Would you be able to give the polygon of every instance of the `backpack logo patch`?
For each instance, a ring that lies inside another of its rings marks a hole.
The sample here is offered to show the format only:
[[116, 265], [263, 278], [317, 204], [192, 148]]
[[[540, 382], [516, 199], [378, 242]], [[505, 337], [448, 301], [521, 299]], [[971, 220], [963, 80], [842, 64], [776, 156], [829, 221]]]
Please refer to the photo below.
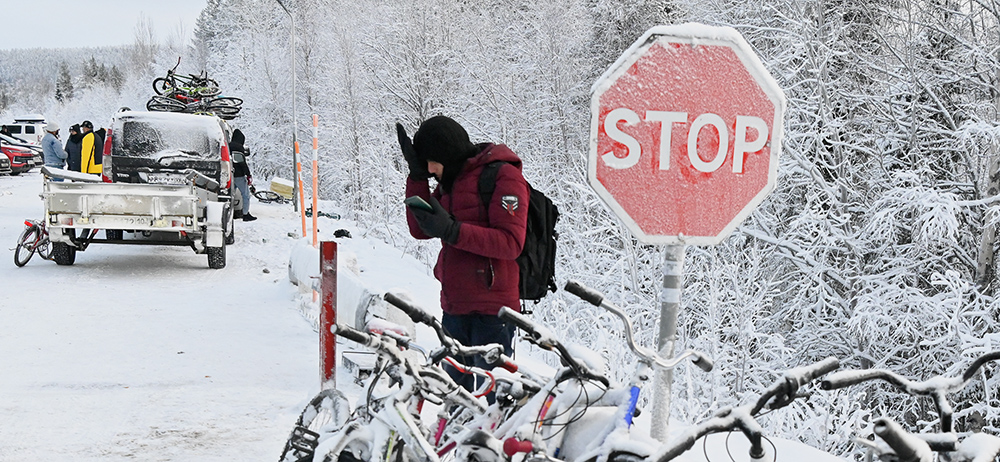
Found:
[[519, 201], [516, 195], [506, 195], [501, 198], [502, 207], [512, 216], [516, 213], [515, 212], [519, 207]]

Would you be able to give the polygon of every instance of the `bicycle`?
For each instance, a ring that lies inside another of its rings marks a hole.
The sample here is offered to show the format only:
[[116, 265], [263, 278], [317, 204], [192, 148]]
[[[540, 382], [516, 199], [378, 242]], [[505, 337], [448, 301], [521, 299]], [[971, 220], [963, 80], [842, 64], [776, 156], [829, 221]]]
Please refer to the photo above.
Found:
[[892, 419], [885, 417], [876, 420], [873, 428], [875, 435], [885, 442], [887, 448], [872, 442], [862, 442], [868, 450], [881, 458], [885, 457], [902, 462], [928, 462], [932, 460], [932, 452], [943, 453], [950, 461], [993, 461], [1000, 453], [1000, 438], [980, 433], [969, 436], [959, 442], [958, 436], [953, 427], [953, 407], [947, 395], [963, 390], [979, 370], [988, 362], [1000, 360], [1000, 351], [980, 355], [960, 376], [937, 375], [921, 382], [917, 382], [885, 369], [875, 369], [843, 371], [833, 375], [821, 382], [821, 388], [829, 390], [838, 389], [874, 380], [882, 380], [913, 396], [927, 396], [933, 400], [939, 419], [939, 433], [910, 434]]
[[284, 204], [290, 201], [279, 194], [272, 191], [266, 190], [257, 190], [253, 192], [253, 196], [261, 203], [273, 203]]
[[712, 361], [702, 353], [689, 349], [670, 359], [661, 358], [655, 353], [636, 344], [631, 334], [632, 322], [624, 312], [604, 299], [604, 295], [571, 280], [566, 287], [567, 291], [618, 316], [625, 323], [629, 348], [640, 358], [636, 368], [627, 384], [612, 387], [594, 363], [585, 359], [589, 354], [577, 356], [550, 331], [517, 312], [506, 307], [501, 309], [499, 316], [515, 325], [526, 333], [526, 340], [544, 349], [557, 353], [565, 366], [526, 404], [504, 422], [495, 432], [496, 437], [504, 441], [505, 453], [508, 457], [525, 452], [528, 461], [545, 461], [555, 458], [568, 461], [587, 461], [633, 462], [646, 459], [654, 449], [652, 442], [643, 441], [630, 434], [642, 386], [652, 377], [652, 367], [672, 368], [688, 357], [696, 365], [706, 371], [712, 370]]
[[[381, 334], [363, 332], [337, 323], [330, 329], [336, 334], [377, 351], [379, 373], [372, 375], [367, 395], [363, 405], [359, 405], [347, 423], [321, 437], [315, 449], [314, 460], [352, 460], [369, 461], [376, 457], [382, 460], [416, 460], [428, 462], [439, 462], [438, 449], [426, 438], [429, 433], [420, 423], [419, 416], [425, 400], [446, 408], [453, 407], [475, 413], [485, 412], [485, 407], [470, 393], [458, 385], [440, 368], [420, 364], [397, 343], [398, 336], [385, 332]], [[383, 372], [390, 377], [390, 386], [397, 390], [377, 399], [372, 396]], [[315, 459], [321, 453], [324, 459]]]
[[168, 70], [166, 77], [158, 77], [153, 80], [153, 88], [156, 95], [179, 94], [183, 94], [187, 96], [208, 97], [216, 96], [222, 93], [218, 83], [215, 80], [208, 78], [207, 73], [203, 70], [199, 75], [191, 74], [184, 76], [176, 74], [176, 70], [181, 61], [180, 56], [177, 62], [173, 68]]
[[14, 262], [17, 267], [24, 267], [36, 252], [42, 258], [48, 260], [53, 260], [51, 253], [51, 244], [49, 238], [49, 234], [46, 228], [44, 221], [32, 220], [24, 220], [25, 228], [18, 239], [14, 254]]
[[159, 112], [174, 112], [215, 115], [225, 120], [231, 120], [237, 116], [242, 108], [242, 99], [229, 96], [200, 98], [181, 94], [170, 94], [166, 95], [153, 95], [146, 105], [147, 110]]
[[787, 406], [799, 397], [798, 391], [802, 386], [839, 367], [839, 360], [834, 357], [828, 357], [811, 365], [787, 370], [751, 404], [740, 406], [723, 408], [712, 417], [691, 427], [675, 440], [663, 446], [646, 460], [653, 462], [667, 462], [676, 458], [691, 448], [698, 439], [710, 434], [738, 430], [744, 434], [751, 444], [747, 454], [752, 462], [768, 460], [768, 453], [764, 444], [763, 427], [754, 419], [766, 408], [774, 410]]

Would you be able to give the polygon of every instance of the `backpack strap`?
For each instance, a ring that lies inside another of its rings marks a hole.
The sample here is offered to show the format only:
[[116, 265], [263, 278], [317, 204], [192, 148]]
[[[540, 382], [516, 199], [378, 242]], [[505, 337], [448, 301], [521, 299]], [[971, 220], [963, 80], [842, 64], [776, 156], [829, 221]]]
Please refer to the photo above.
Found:
[[488, 218], [489, 209], [489, 205], [496, 186], [496, 179], [498, 172], [504, 161], [493, 161], [484, 166], [480, 174], [478, 186], [481, 202], [486, 209]]

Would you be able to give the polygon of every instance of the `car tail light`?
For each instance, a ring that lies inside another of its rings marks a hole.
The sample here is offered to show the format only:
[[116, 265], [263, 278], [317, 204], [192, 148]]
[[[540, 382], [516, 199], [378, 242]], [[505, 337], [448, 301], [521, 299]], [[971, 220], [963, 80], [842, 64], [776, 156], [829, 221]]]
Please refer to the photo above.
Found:
[[232, 166], [231, 166], [229, 149], [227, 145], [223, 144], [221, 151], [220, 176], [220, 184], [224, 184], [226, 189], [230, 189], [231, 187]]
[[113, 182], [113, 174], [111, 150], [112, 138], [112, 130], [108, 129], [106, 133], [103, 147], [102, 160], [102, 177], [103, 181], [108, 183]]

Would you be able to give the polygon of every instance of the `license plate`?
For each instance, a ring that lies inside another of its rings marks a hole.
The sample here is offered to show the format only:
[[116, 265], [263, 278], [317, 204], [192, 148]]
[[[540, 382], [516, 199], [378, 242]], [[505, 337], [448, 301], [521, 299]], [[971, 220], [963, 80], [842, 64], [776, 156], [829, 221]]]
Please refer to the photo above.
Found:
[[147, 183], [154, 184], [176, 185], [185, 184], [187, 181], [185, 176], [175, 174], [155, 173], [151, 173], [147, 175]]

